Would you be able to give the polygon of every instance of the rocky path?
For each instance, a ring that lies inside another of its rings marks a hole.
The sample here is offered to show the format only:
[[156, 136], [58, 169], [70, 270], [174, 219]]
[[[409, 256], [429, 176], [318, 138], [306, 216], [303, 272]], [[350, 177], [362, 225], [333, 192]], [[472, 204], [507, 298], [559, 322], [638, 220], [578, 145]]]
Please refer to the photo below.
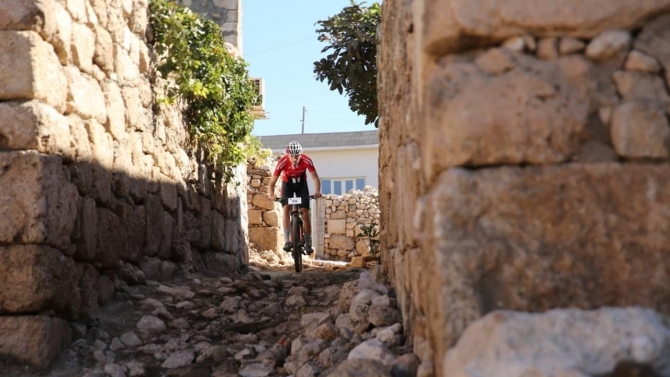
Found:
[[244, 274], [208, 275], [189, 273], [179, 275], [166, 282], [150, 282], [146, 285], [129, 286], [119, 282], [115, 300], [106, 306], [95, 323], [73, 325], [76, 341], [48, 371], [39, 372], [13, 365], [0, 365], [4, 376], [95, 377], [172, 376], [188, 377], [261, 376], [349, 376], [352, 371], [363, 371], [366, 376], [415, 375], [418, 359], [406, 348], [395, 300], [386, 287], [375, 282], [370, 273], [360, 269], [321, 267], [309, 262], [304, 273], [294, 274], [290, 265], [269, 267], [261, 263], [264, 259], [258, 254], [252, 256], [256, 266], [270, 268], [265, 271], [251, 271]]

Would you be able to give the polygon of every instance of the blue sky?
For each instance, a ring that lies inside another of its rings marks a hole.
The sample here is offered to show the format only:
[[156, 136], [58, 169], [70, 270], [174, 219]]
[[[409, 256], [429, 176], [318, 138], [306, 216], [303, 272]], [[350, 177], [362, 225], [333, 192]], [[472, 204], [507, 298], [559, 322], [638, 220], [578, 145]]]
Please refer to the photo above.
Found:
[[256, 121], [253, 134], [258, 136], [301, 133], [302, 106], [306, 106], [305, 133], [357, 131], [366, 131], [375, 130], [374, 125], [365, 125], [363, 117], [357, 115], [349, 109], [347, 97], [336, 91], [330, 91], [328, 83], [315, 80], [313, 70], [313, 63], [326, 55], [319, 52], [327, 44], [317, 41], [316, 22], [334, 15], [350, 4], [350, 0], [329, 0], [325, 1], [305, 0], [278, 1], [272, 0], [243, 0], [243, 16], [242, 21], [244, 58], [249, 64], [250, 77], [263, 77], [265, 84], [265, 106], [269, 119]]

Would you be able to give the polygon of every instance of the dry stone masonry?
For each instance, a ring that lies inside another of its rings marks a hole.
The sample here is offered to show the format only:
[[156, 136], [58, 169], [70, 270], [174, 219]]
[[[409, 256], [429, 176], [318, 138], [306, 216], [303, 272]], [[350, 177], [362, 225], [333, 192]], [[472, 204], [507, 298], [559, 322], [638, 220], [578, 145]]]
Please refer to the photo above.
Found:
[[[415, 352], [422, 359], [421, 370], [445, 376], [444, 357], [471, 323], [498, 309], [536, 312], [565, 307], [595, 309], [605, 306], [647, 306], [669, 315], [670, 283], [670, 196], [670, 118], [670, 0], [631, 1], [579, 0], [560, 1], [387, 0], [383, 5], [380, 52], [378, 57], [380, 112], [380, 185], [382, 261], [396, 288], [406, 330], [414, 337]], [[454, 375], [482, 375], [474, 370]], [[448, 359], [450, 372], [454, 361], [454, 355]], [[613, 371], [594, 370], [594, 375]]]
[[189, 138], [178, 108], [157, 105], [161, 83], [154, 83], [152, 51], [148, 44], [148, 1], [70, 0], [5, 0], [0, 3], [0, 288], [0, 358], [9, 356], [44, 367], [70, 339], [71, 333], [67, 320], [94, 318], [99, 305], [109, 302], [122, 285], [167, 278], [181, 266], [232, 271], [248, 261], [247, 248], [246, 172], [240, 167], [235, 181], [225, 185], [204, 163], [204, 154], [186, 147]]
[[[247, 195], [249, 227], [249, 241], [254, 244], [261, 250], [271, 250], [273, 251], [282, 250], [284, 239], [282, 223], [282, 211], [280, 203], [271, 201], [269, 197], [269, 185], [277, 160], [271, 157], [264, 161], [249, 161], [247, 167]], [[275, 195], [280, 196], [281, 185], [277, 183]]]
[[325, 205], [325, 210], [324, 259], [351, 260], [355, 257], [360, 257], [370, 252], [370, 241], [365, 237], [358, 237], [361, 232], [361, 227], [374, 223], [378, 224], [380, 215], [377, 190], [368, 185], [363, 191], [353, 190], [343, 195], [324, 195]]

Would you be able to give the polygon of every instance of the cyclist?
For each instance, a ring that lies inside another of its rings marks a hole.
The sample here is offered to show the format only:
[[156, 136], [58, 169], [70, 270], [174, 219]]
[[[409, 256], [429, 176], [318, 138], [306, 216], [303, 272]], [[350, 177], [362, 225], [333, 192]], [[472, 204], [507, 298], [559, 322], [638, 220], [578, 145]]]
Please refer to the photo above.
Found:
[[[317, 198], [321, 197], [320, 180], [312, 160], [306, 155], [302, 153], [302, 147], [297, 141], [291, 141], [286, 148], [285, 155], [279, 160], [275, 169], [269, 185], [269, 191], [270, 199], [275, 200], [275, 185], [281, 173], [282, 179], [281, 197], [284, 199], [294, 196], [304, 198], [309, 197], [309, 191], [305, 173], [309, 171], [314, 183], [315, 189], [314, 197]], [[309, 200], [303, 199], [301, 206], [300, 204], [305, 243], [305, 249], [309, 255], [313, 252], [311, 234], [311, 223], [309, 220]], [[287, 252], [291, 250], [292, 244], [289, 239], [290, 235], [289, 206], [287, 202], [283, 207], [283, 226], [286, 243], [282, 249]]]

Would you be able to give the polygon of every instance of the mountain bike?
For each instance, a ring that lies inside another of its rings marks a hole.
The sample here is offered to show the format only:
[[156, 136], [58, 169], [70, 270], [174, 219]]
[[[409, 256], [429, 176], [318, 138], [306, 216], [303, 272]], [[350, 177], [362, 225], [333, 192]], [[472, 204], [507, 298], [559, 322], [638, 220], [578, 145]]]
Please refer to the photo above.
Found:
[[300, 205], [303, 199], [309, 200], [315, 197], [311, 195], [307, 197], [276, 198], [275, 201], [280, 202], [282, 206], [287, 204], [292, 206], [290, 212], [291, 216], [290, 223], [290, 230], [292, 246], [292, 255], [294, 260], [295, 270], [299, 274], [302, 270], [302, 258], [304, 246], [303, 223], [300, 214]]

